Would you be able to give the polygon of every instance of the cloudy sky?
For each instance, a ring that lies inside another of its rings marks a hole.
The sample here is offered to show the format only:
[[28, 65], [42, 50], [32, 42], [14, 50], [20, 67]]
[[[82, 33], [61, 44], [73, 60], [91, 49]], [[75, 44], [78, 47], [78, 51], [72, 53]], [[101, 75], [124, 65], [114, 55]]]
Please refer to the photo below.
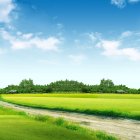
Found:
[[32, 78], [36, 84], [46, 84], [58, 80], [70, 79], [81, 81], [87, 84], [98, 84], [102, 78], [108, 78], [113, 80], [115, 84], [124, 84], [130, 87], [140, 88], [140, 0], [0, 0], [0, 87], [4, 87], [10, 84], [18, 84], [23, 78]]

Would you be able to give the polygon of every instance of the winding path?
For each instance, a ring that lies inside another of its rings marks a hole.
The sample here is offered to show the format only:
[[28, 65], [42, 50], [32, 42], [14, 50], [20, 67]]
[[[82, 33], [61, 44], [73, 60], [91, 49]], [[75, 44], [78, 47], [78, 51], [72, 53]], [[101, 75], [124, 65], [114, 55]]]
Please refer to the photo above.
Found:
[[23, 111], [30, 114], [39, 115], [46, 115], [54, 117], [62, 117], [68, 120], [69, 120], [80, 123], [82, 125], [91, 128], [91, 129], [104, 131], [108, 133], [112, 134], [118, 137], [122, 140], [140, 140], [140, 121], [124, 119], [115, 119], [103, 117], [93, 116], [94, 115], [89, 115], [78, 113], [72, 113], [61, 111], [53, 111], [44, 109], [40, 109], [29, 107], [21, 106], [10, 103], [4, 102], [5, 101], [0, 101], [0, 106], [2, 106], [12, 108], [18, 110]]

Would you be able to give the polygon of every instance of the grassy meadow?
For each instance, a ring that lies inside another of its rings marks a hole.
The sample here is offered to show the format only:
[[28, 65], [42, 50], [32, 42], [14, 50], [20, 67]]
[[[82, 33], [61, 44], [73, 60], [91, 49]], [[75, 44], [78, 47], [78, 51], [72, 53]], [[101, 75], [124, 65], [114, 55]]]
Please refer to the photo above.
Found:
[[140, 95], [130, 94], [14, 94], [12, 95], [2, 95], [2, 99], [9, 102], [15, 103], [21, 105], [29, 106], [39, 108], [43, 108], [57, 110], [61, 110], [75, 112], [79, 112], [88, 114], [92, 114], [105, 116], [116, 117], [128, 118], [140, 120]]
[[56, 119], [50, 117], [36, 116], [29, 116], [25, 114], [22, 112], [17, 112], [13, 110], [1, 107], [0, 108], [0, 140], [59, 140], [77, 140], [75, 139], [82, 140], [116, 140], [116, 138], [109, 136], [104, 133], [100, 132], [96, 132], [88, 130], [70, 122], [68, 122], [60, 118]]

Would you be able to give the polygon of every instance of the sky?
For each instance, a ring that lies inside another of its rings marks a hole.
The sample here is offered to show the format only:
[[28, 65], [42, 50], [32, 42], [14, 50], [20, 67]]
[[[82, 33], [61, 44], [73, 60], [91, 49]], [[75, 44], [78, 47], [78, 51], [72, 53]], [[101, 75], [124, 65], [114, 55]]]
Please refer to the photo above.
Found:
[[76, 80], [88, 84], [99, 84], [102, 78], [111, 79], [116, 84], [122, 84], [132, 88], [140, 88], [140, 0], [0, 0], [0, 87], [4, 87], [13, 84], [18, 84], [23, 79], [33, 78], [35, 84], [48, 84], [53, 81], [69, 79], [70, 80]]

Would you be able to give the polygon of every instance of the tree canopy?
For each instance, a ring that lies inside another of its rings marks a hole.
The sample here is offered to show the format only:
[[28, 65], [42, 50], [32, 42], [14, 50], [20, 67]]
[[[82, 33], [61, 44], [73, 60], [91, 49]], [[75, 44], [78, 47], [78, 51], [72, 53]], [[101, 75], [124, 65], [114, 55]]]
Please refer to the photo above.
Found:
[[35, 93], [43, 93], [60, 92], [75, 92], [80, 93], [78, 92], [89, 93], [117, 93], [121, 94], [125, 93], [140, 94], [140, 89], [136, 89], [128, 88], [127, 86], [123, 85], [115, 85], [112, 80], [108, 79], [103, 79], [101, 80], [99, 85], [87, 85], [81, 82], [76, 81], [72, 80], [62, 80], [50, 83], [51, 84], [41, 85], [35, 85], [32, 79], [24, 79], [18, 84], [20, 85], [10, 85], [2, 89], [0, 89], [0, 93]]

